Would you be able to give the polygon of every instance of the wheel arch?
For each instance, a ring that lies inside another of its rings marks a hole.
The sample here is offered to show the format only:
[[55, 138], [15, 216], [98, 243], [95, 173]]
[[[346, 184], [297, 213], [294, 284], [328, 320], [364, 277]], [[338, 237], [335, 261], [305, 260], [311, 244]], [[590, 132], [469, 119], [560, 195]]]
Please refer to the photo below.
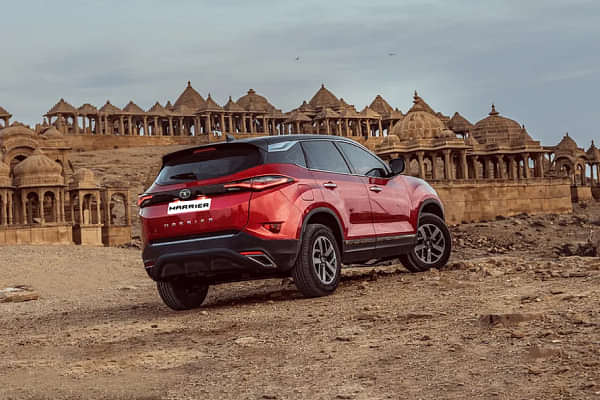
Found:
[[445, 217], [443, 205], [436, 199], [429, 198], [424, 200], [420, 205], [418, 214], [417, 225], [422, 213], [428, 213], [433, 214], [439, 217], [445, 221]]
[[341, 253], [344, 254], [344, 238], [342, 225], [340, 220], [334, 211], [329, 208], [323, 207], [319, 207], [312, 210], [304, 217], [301, 230], [300, 241], [302, 239], [307, 227], [311, 223], [316, 223], [324, 225], [330, 228], [332, 231], [336, 240]]

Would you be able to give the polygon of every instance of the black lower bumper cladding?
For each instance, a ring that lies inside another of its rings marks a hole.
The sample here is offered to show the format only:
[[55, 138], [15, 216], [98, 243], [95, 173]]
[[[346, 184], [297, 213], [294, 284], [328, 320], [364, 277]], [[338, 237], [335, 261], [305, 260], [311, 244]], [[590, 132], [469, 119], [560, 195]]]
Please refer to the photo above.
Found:
[[[143, 261], [149, 276], [156, 281], [169, 279], [178, 276], [197, 276], [218, 281], [236, 280], [238, 275], [247, 277], [254, 275], [277, 275], [290, 270], [294, 265], [299, 249], [299, 240], [264, 240], [243, 232], [216, 234], [214, 236], [174, 240], [148, 244], [144, 249], [142, 255]], [[266, 265], [239, 253], [262, 252], [273, 261], [274, 265]]]

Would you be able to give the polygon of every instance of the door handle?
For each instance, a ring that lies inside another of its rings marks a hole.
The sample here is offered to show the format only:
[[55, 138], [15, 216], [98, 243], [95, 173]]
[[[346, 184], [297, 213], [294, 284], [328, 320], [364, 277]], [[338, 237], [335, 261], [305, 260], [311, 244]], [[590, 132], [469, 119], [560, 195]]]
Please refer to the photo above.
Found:
[[335, 183], [331, 182], [326, 182], [328, 183], [324, 183], [323, 186], [330, 189], [336, 188], [338, 186]]
[[374, 192], [378, 192], [377, 193], [382, 191], [383, 189], [381, 187], [377, 186], [371, 186], [369, 189]]

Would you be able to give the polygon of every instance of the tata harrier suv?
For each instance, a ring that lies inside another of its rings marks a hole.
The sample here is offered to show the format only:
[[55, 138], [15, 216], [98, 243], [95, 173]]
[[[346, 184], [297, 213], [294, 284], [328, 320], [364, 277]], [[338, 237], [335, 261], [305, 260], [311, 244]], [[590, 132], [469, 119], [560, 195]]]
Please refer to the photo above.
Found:
[[444, 221], [444, 209], [435, 191], [423, 180], [400, 174], [404, 168], [403, 158], [394, 159], [388, 165], [357, 142], [342, 137], [317, 135], [267, 137], [218, 143], [177, 151], [163, 157], [163, 165], [154, 183], [139, 199], [143, 238], [143, 262], [148, 275], [155, 281], [161, 298], [171, 309], [180, 310], [199, 307], [206, 297], [209, 285], [242, 280], [292, 276], [297, 287], [306, 297], [330, 295], [339, 284], [342, 265], [363, 264], [399, 258], [408, 270], [415, 272], [444, 266], [450, 256], [451, 238]]

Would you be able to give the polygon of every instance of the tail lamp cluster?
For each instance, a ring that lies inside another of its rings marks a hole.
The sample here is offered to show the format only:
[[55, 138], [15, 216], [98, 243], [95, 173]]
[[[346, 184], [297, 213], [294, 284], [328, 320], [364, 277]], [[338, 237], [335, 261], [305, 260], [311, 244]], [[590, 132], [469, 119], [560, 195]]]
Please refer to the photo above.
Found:
[[[211, 190], [211, 194], [221, 194], [233, 192], [250, 191], [260, 191], [272, 188], [295, 181], [292, 178], [279, 175], [267, 175], [263, 176], [258, 176], [228, 183], [222, 184], [222, 190], [216, 191], [214, 189], [214, 185]], [[154, 203], [163, 203], [155, 197], [161, 197], [161, 201], [165, 194], [166, 193], [159, 193], [155, 194], [143, 194], [138, 197], [138, 206], [141, 208]], [[177, 199], [177, 191], [174, 191], [170, 196], [166, 196], [171, 198], [165, 198], [165, 202]], [[202, 186], [197, 189], [198, 194], [202, 194]]]

